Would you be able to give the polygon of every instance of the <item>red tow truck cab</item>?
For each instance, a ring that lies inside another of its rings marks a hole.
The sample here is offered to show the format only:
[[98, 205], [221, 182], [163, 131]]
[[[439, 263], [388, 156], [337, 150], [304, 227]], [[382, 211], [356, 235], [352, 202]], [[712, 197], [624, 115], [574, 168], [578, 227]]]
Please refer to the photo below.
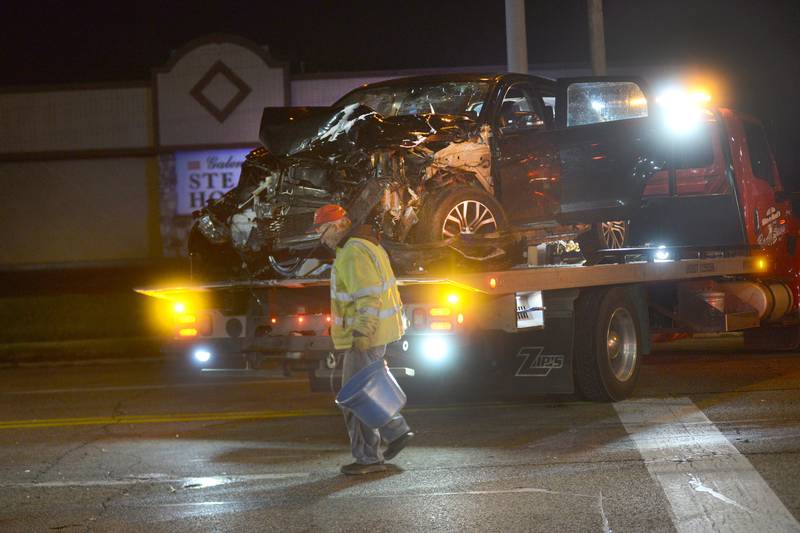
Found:
[[760, 278], [766, 288], [781, 283], [790, 293], [789, 309], [771, 327], [745, 330], [745, 336], [750, 346], [784, 348], [800, 345], [798, 322], [798, 303], [800, 299], [797, 241], [799, 223], [793, 212], [790, 197], [784, 190], [776, 164], [762, 125], [755, 117], [726, 108], [705, 110], [699, 125], [694, 131], [677, 135], [664, 158], [675, 162], [651, 176], [644, 189], [641, 215], [631, 226], [633, 241], [652, 246], [724, 246], [760, 249], [759, 255], [770, 267]]

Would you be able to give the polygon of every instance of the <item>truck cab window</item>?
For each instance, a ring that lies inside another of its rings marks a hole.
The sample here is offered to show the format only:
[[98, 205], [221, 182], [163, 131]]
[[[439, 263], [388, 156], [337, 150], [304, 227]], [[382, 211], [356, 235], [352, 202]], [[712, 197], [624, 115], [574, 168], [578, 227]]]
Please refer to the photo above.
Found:
[[770, 153], [766, 136], [762, 127], [755, 123], [745, 120], [743, 122], [752, 172], [754, 177], [764, 180], [772, 186], [774, 185], [774, 180], [772, 174]]
[[[704, 123], [694, 130], [679, 136], [668, 136], [661, 138], [652, 155], [655, 160], [664, 161], [665, 169], [654, 174], [647, 183], [643, 197], [667, 196], [673, 194], [680, 196], [703, 196], [729, 194], [731, 190], [722, 163], [724, 159], [716, 120], [710, 115]], [[670, 190], [669, 178], [670, 171], [674, 173], [674, 190]]]

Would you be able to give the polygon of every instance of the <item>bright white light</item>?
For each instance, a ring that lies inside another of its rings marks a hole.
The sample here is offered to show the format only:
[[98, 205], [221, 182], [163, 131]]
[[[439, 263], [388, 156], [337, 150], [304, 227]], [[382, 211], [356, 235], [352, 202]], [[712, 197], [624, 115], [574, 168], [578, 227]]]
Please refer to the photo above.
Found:
[[208, 362], [211, 358], [211, 354], [209, 351], [203, 350], [196, 350], [194, 353], [194, 357], [196, 361], [203, 363], [204, 363]]
[[600, 111], [604, 109], [605, 105], [601, 102], [592, 100], [590, 106], [596, 111]]
[[658, 249], [655, 254], [655, 258], [658, 260], [662, 260], [663, 261], [668, 260], [670, 256], [669, 252], [665, 249], [665, 246], [659, 246]]
[[672, 132], [679, 135], [687, 134], [695, 130], [702, 121], [703, 113], [702, 105], [709, 101], [710, 97], [703, 93], [688, 93], [684, 90], [679, 88], [672, 88], [664, 91], [656, 98], [656, 103], [660, 105], [664, 112], [665, 125]]
[[701, 114], [698, 109], [688, 108], [677, 108], [670, 111], [666, 118], [666, 124], [670, 131], [676, 134], [686, 134], [695, 130], [699, 125], [701, 121]]
[[449, 351], [449, 347], [447, 342], [443, 337], [437, 336], [432, 336], [425, 339], [422, 344], [422, 353], [427, 359], [433, 362], [440, 362], [446, 357]]

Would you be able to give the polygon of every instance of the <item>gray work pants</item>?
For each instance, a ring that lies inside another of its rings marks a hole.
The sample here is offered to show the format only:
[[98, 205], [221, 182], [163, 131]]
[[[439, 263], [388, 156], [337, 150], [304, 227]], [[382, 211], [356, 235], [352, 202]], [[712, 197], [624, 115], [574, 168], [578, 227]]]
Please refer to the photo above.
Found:
[[[385, 425], [377, 430], [369, 427], [359, 420], [352, 411], [342, 408], [351, 444], [352, 454], [358, 464], [371, 464], [383, 461], [382, 453], [380, 449], [381, 439], [389, 443], [411, 430], [402, 415], [398, 414]], [[362, 351], [353, 348], [347, 351], [344, 357], [342, 382], [346, 383], [354, 374], [371, 363], [384, 357], [386, 349], [385, 345]]]

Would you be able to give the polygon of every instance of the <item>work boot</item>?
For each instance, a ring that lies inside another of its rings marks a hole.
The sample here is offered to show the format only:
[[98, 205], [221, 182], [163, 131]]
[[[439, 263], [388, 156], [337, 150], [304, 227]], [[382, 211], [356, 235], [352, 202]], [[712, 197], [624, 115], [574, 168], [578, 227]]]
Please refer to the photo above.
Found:
[[365, 464], [355, 463], [348, 464], [341, 467], [341, 472], [346, 475], [362, 475], [372, 473], [383, 472], [387, 470], [386, 464], [381, 463]]
[[393, 459], [408, 443], [415, 435], [413, 432], [409, 431], [402, 435], [391, 442], [383, 454], [385, 460], [389, 460]]

